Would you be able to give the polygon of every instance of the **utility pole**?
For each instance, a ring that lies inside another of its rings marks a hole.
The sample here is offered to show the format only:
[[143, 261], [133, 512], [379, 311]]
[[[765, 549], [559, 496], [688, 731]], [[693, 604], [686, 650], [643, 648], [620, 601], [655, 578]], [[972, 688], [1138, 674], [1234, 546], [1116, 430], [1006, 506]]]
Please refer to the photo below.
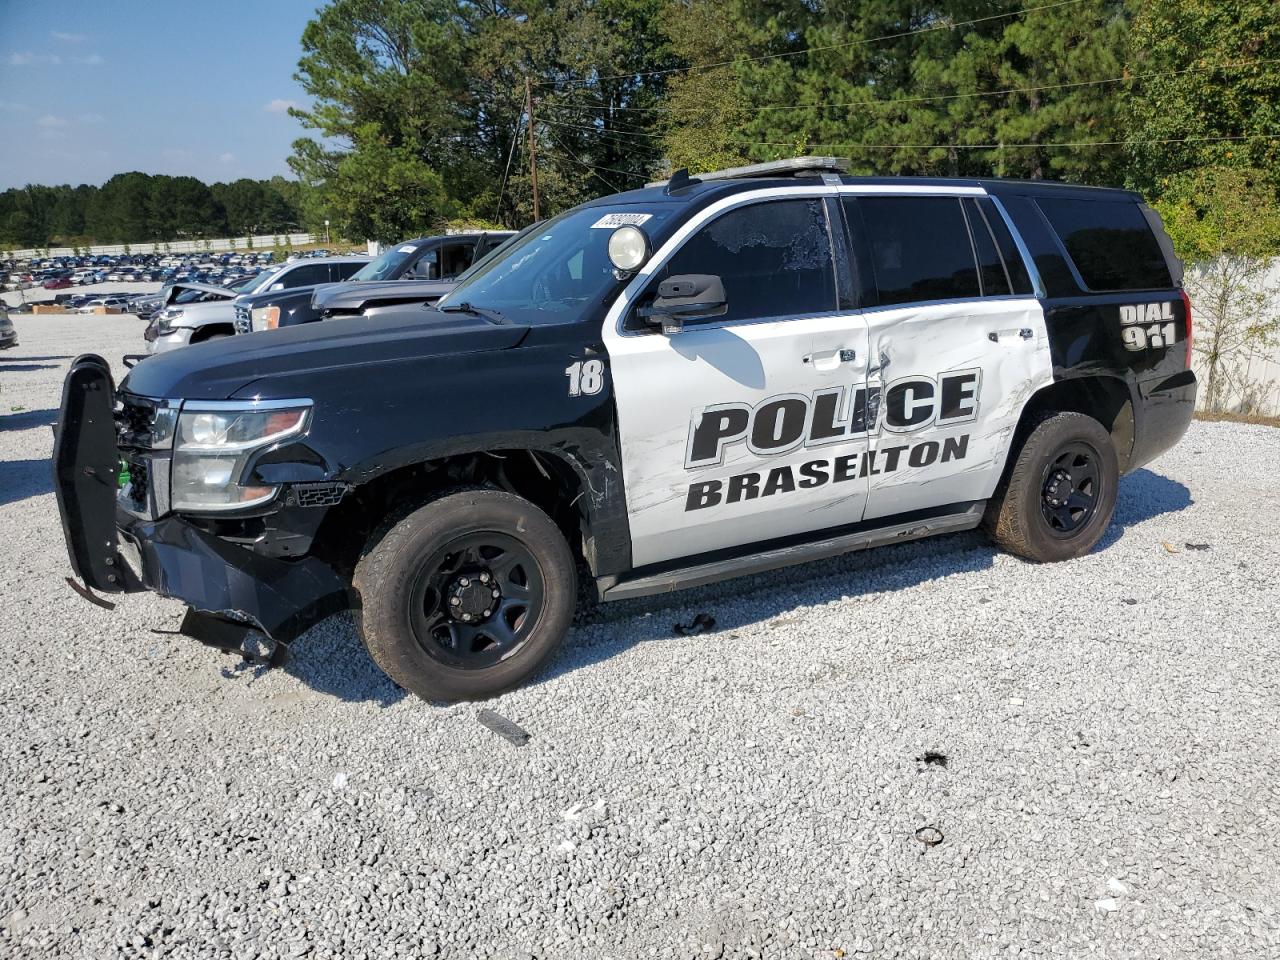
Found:
[[534, 132], [534, 114], [531, 81], [527, 76], [525, 83], [526, 91], [526, 110], [528, 117], [528, 141], [530, 157], [530, 167], [533, 207], [533, 220], [541, 220], [536, 160], [536, 142]]

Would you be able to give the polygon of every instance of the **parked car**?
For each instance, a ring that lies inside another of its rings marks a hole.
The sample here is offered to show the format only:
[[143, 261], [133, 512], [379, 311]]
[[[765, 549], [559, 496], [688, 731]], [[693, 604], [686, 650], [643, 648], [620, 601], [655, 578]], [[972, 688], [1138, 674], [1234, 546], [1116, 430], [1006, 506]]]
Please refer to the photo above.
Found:
[[116, 389], [105, 361], [82, 356], [68, 374], [55, 449], [56, 491], [74, 570], [88, 588], [109, 592], [152, 590], [188, 603], [183, 632], [234, 648], [257, 629], [282, 642], [350, 603], [368, 653], [398, 684], [428, 699], [482, 698], [522, 682], [551, 657], [573, 618], [580, 563], [602, 600], [641, 597], [880, 544], [984, 526], [998, 545], [1033, 562], [1075, 558], [1095, 548], [1113, 517], [1119, 480], [1180, 440], [1194, 410], [1190, 309], [1170, 243], [1157, 214], [1132, 192], [1037, 182], [847, 177], [834, 160], [806, 159], [688, 177], [583, 204], [552, 219], [473, 271], [439, 305], [387, 326], [352, 318], [279, 330], [145, 360]]
[[236, 305], [236, 331], [241, 334], [320, 320], [325, 312], [358, 313], [364, 304], [380, 297], [389, 302], [420, 302], [437, 300], [448, 291], [461, 273], [513, 234], [509, 231], [424, 237], [398, 244], [374, 260], [366, 260], [358, 270], [344, 276], [334, 275], [329, 283], [304, 290], [268, 291], [244, 298]]
[[0, 300], [0, 349], [10, 349], [19, 345], [16, 330], [9, 317], [8, 309], [2, 300]]
[[63, 276], [46, 279], [42, 284], [43, 289], [52, 290], [65, 289], [74, 285], [69, 277]]
[[305, 260], [289, 263], [254, 276], [234, 288], [217, 287], [209, 284], [202, 285], [219, 293], [192, 304], [169, 304], [155, 314], [149, 333], [150, 352], [157, 353], [234, 334], [236, 314], [233, 300], [260, 292], [310, 288], [317, 282], [328, 282], [338, 272], [353, 272], [369, 261], [367, 257], [342, 257], [323, 260]]
[[77, 309], [78, 313], [85, 314], [94, 313], [97, 308], [103, 307], [113, 309], [122, 309], [129, 303], [129, 296], [124, 294], [93, 297]]

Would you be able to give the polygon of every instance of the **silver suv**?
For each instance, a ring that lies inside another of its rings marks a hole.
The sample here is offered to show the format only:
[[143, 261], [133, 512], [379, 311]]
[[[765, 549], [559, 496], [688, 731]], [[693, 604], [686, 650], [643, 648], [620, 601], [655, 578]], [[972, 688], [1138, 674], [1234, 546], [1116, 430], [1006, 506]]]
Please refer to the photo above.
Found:
[[309, 288], [348, 279], [370, 260], [367, 256], [341, 256], [321, 258], [301, 258], [266, 271], [236, 287], [218, 288], [199, 284], [175, 285], [174, 289], [201, 290], [200, 294], [171, 294], [163, 309], [157, 312], [146, 334], [150, 353], [158, 353], [195, 343], [232, 336], [235, 332], [235, 304], [239, 298], [269, 291]]

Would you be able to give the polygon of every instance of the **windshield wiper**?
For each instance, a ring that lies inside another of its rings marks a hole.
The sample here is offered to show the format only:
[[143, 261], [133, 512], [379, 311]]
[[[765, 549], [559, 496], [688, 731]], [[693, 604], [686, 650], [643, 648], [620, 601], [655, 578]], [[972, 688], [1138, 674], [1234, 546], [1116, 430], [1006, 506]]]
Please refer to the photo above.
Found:
[[448, 303], [437, 308], [440, 312], [453, 313], [465, 313], [484, 318], [496, 323], [504, 323], [499, 312], [488, 308], [474, 306], [467, 301], [456, 303]]

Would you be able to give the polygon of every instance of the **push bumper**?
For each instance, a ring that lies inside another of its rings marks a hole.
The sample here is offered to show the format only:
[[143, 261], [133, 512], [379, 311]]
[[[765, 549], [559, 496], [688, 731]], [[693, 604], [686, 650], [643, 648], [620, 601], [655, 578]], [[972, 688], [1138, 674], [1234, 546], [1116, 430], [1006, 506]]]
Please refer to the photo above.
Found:
[[[94, 354], [76, 359], [66, 379], [54, 455], [55, 489], [72, 570], [87, 588], [108, 594], [148, 591], [186, 602], [199, 619], [218, 621], [241, 630], [258, 629], [279, 642], [289, 642], [317, 621], [347, 606], [347, 584], [331, 567], [315, 557], [286, 560], [265, 556], [237, 543], [221, 539], [177, 515], [142, 520], [122, 507], [118, 499], [120, 460], [114, 414], [114, 387], [107, 362]], [[211, 643], [207, 629], [198, 633], [189, 614], [183, 631]]]

